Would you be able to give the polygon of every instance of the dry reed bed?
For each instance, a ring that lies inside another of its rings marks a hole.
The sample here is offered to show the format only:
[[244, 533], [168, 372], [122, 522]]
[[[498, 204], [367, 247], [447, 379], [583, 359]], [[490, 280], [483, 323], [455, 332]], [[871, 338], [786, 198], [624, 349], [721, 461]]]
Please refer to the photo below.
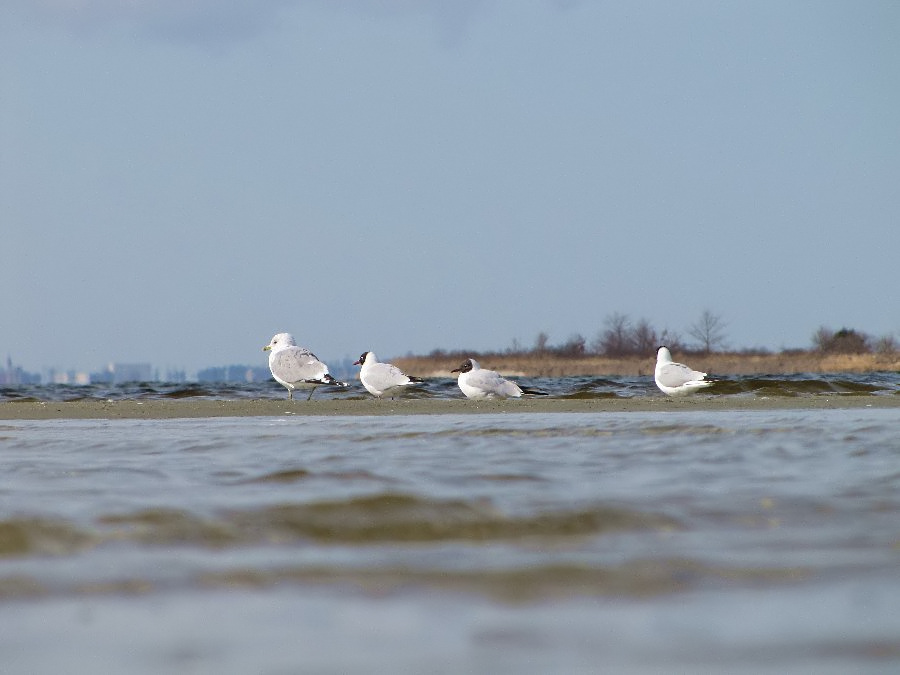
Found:
[[[746, 375], [813, 373], [900, 371], [900, 354], [823, 354], [812, 352], [796, 353], [758, 354], [720, 353], [705, 355], [675, 355], [676, 360], [687, 362], [693, 368], [715, 374]], [[597, 356], [575, 357], [571, 358], [551, 355], [525, 354], [502, 354], [481, 356], [472, 354], [484, 367], [496, 370], [504, 374], [532, 377], [603, 376], [631, 376], [652, 375], [656, 357], [609, 358]], [[460, 365], [462, 358], [441, 356], [408, 356], [392, 360], [395, 364], [410, 375], [422, 377], [449, 377], [452, 369]]]

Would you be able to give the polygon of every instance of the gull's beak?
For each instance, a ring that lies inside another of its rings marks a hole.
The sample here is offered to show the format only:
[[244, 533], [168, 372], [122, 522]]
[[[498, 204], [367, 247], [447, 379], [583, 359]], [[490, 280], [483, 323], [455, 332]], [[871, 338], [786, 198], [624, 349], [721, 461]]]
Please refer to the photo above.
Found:
[[454, 373], [461, 372], [459, 367], [454, 369], [449, 372]]
[[271, 345], [267, 345], [262, 348], [262, 351], [267, 351], [271, 350]]
[[362, 364], [361, 360], [358, 360], [353, 363], [354, 366], [361, 365], [363, 365]]

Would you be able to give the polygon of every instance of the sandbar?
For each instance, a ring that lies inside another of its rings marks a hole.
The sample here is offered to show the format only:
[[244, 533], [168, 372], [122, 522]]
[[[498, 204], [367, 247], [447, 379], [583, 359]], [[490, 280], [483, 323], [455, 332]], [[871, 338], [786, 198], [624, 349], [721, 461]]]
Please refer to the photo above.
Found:
[[757, 410], [885, 408], [900, 409], [900, 394], [874, 395], [834, 394], [817, 394], [800, 396], [697, 396], [674, 399], [653, 396], [624, 398], [534, 398], [516, 400], [476, 401], [449, 398], [381, 400], [375, 399], [315, 399], [310, 401], [266, 399], [245, 399], [225, 400], [198, 398], [106, 400], [87, 399], [63, 402], [15, 401], [0, 402], [0, 420], [94, 419], [158, 419], [236, 417], [402, 415], [513, 413], [582, 413]]

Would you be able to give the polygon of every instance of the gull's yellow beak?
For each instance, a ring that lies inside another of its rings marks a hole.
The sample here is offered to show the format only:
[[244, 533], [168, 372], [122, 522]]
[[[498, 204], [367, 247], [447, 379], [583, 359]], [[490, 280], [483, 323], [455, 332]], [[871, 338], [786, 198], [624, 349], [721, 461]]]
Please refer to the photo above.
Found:
[[262, 348], [262, 351], [267, 351], [271, 350], [271, 345], [267, 345]]

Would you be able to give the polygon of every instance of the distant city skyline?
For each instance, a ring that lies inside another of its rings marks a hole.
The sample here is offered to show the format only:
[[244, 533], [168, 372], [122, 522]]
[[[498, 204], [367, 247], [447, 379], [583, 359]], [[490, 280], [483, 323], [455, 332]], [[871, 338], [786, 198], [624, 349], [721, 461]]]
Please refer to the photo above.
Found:
[[[258, 364], [243, 363], [208, 365], [193, 370], [169, 367], [161, 368], [150, 361], [133, 363], [108, 362], [105, 366], [89, 370], [63, 366], [43, 366], [36, 369], [22, 367], [8, 354], [4, 369], [0, 370], [0, 385], [27, 383], [85, 384], [105, 382], [116, 383], [140, 381], [155, 382], [180, 382], [203, 381], [230, 382], [260, 382], [272, 379], [264, 355]], [[544, 348], [566, 351], [567, 347], [580, 340], [582, 346], [589, 344], [595, 345], [588, 353], [594, 353], [603, 336], [601, 331], [591, 340], [577, 333], [569, 334], [565, 340], [550, 342], [547, 334], [537, 334], [534, 343], [522, 343], [516, 340], [508, 345], [470, 352], [502, 353], [509, 351], [526, 351]], [[735, 352], [756, 350], [774, 352], [801, 349], [814, 351], [817, 347], [816, 340], [820, 333], [832, 331], [832, 327], [821, 325], [811, 332], [809, 341], [802, 345], [786, 346], [778, 350], [730, 343], [722, 328], [720, 348], [714, 351]], [[359, 370], [352, 365], [357, 356], [347, 356], [326, 360], [332, 374], [339, 379], [353, 378]], [[869, 339], [870, 349], [877, 350], [880, 342], [896, 349], [900, 335], [893, 333], [879, 335], [851, 327], [843, 326], [836, 330], [847, 329]], [[433, 352], [466, 352], [466, 347], [436, 347], [425, 352], [385, 355], [390, 359], [406, 356], [426, 356]], [[684, 338], [678, 333], [678, 347], [702, 351], [704, 346], [699, 338]], [[637, 319], [637, 327], [653, 328], [643, 319]], [[631, 319], [626, 315], [610, 315], [609, 319]], [[656, 349], [652, 347], [647, 349], [648, 358]]]
[[5, 368], [0, 373], [0, 384], [28, 384], [32, 383], [85, 385], [95, 383], [110, 383], [117, 384], [126, 382], [155, 381], [168, 381], [175, 382], [188, 380], [184, 372], [168, 370], [162, 378], [160, 371], [148, 362], [144, 363], [109, 363], [104, 367], [89, 371], [57, 366], [44, 367], [37, 372], [31, 372], [13, 362], [12, 357], [8, 355]]

